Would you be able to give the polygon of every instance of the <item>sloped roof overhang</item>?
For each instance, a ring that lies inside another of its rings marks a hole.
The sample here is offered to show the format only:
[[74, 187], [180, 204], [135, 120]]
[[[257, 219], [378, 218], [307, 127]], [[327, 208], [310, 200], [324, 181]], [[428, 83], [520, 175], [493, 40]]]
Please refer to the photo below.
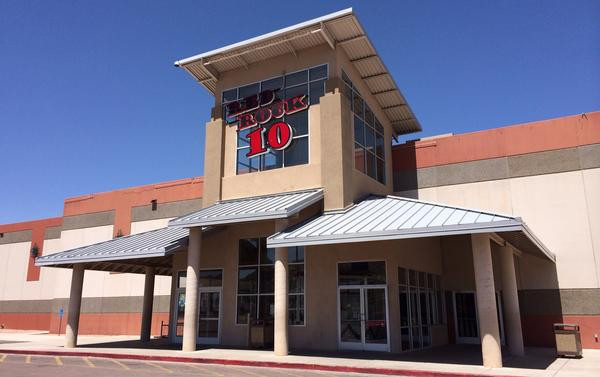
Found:
[[300, 50], [326, 44], [333, 49], [339, 47], [343, 49], [386, 115], [397, 135], [421, 131], [421, 126], [383, 61], [377, 52], [361, 24], [351, 8], [346, 9], [230, 45], [176, 61], [175, 66], [183, 68], [212, 94], [216, 94], [216, 84], [224, 72], [239, 69], [247, 69], [249, 65], [282, 55], [293, 54]]
[[246, 222], [286, 218], [292, 216], [311, 205], [322, 200], [323, 196], [323, 189], [311, 189], [306, 190], [244, 198], [221, 201], [193, 213], [174, 219], [169, 222], [169, 227], [191, 227], [221, 225]]
[[346, 210], [326, 213], [286, 229], [267, 238], [267, 247], [284, 247], [318, 245], [342, 243], [380, 241], [413, 238], [448, 236], [481, 233], [495, 233], [513, 244], [518, 244], [520, 249], [544, 256], [554, 262], [555, 257], [542, 243], [519, 217], [500, 214], [393, 196], [382, 197], [371, 196]]

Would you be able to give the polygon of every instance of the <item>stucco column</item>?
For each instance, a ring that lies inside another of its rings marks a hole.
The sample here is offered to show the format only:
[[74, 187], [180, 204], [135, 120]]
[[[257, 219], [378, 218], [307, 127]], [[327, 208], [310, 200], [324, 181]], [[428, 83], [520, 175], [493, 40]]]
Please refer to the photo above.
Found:
[[141, 331], [140, 338], [142, 342], [146, 342], [150, 340], [151, 334], [152, 313], [153, 307], [154, 290], [155, 282], [155, 268], [146, 266], [145, 269], [145, 281], [143, 303], [142, 315], [141, 322]]
[[196, 347], [198, 320], [198, 277], [200, 265], [201, 241], [202, 236], [200, 227], [194, 227], [189, 229], [188, 258], [188, 262], [186, 280], [186, 291], [183, 336], [182, 347], [183, 352], [191, 352], [196, 351]]
[[476, 297], [483, 363], [484, 367], [493, 368], [498, 368], [502, 367], [502, 361], [501, 346], [496, 303], [493, 269], [491, 253], [490, 239], [488, 234], [472, 234], [471, 237], [475, 280], [476, 286]]
[[66, 330], [65, 347], [68, 348], [75, 348], [77, 344], [78, 330], [83, 286], [84, 274], [85, 270], [83, 264], [74, 264], [73, 267], [68, 310], [68, 318]]
[[504, 319], [506, 331], [506, 335], [509, 351], [512, 355], [519, 356], [524, 356], [524, 351], [518, 295], [513, 251], [511, 246], [503, 246], [501, 250], [502, 290], [503, 295]]
[[[278, 356], [284, 356], [288, 355], [288, 248], [275, 248], [275, 255], [274, 278], [274, 353]], [[287, 220], [280, 220], [276, 222], [275, 232], [283, 230], [288, 224]]]
[[275, 254], [274, 309], [274, 351], [275, 355], [282, 356], [288, 355], [288, 248], [276, 248]]

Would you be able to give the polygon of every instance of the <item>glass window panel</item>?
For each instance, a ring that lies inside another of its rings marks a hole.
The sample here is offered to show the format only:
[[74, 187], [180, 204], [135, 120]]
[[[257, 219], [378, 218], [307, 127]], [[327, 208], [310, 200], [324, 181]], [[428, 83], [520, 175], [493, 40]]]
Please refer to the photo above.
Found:
[[422, 347], [428, 347], [432, 344], [431, 343], [429, 332], [429, 327], [425, 327], [425, 326], [421, 328], [422, 342]]
[[433, 289], [434, 287], [434, 275], [432, 274], [427, 273], [428, 288]]
[[412, 341], [412, 348], [415, 349], [421, 348], [421, 338], [419, 329], [421, 328], [417, 327], [414, 327], [411, 329]]
[[223, 103], [237, 100], [237, 88], [229, 90], [223, 92], [222, 95], [222, 101]]
[[290, 145], [284, 152], [284, 164], [286, 167], [289, 166], [299, 165], [308, 163], [308, 137], [302, 137], [298, 138], [295, 138]]
[[278, 90], [283, 88], [283, 76], [278, 77], [263, 81], [261, 84], [261, 91], [270, 90]]
[[249, 158], [245, 155], [249, 152], [249, 148], [244, 148], [237, 151], [238, 158], [237, 167], [237, 174], [242, 174], [254, 172], [258, 171], [260, 159], [257, 157]]
[[420, 323], [425, 325], [429, 323], [428, 306], [428, 296], [427, 292], [419, 291], [419, 295], [420, 317], [421, 321]]
[[310, 96], [309, 100], [310, 100], [309, 104], [316, 104], [320, 102], [320, 97], [322, 97], [325, 93], [325, 80], [319, 80], [321, 81], [317, 81], [310, 83]]
[[347, 85], [344, 85], [342, 89], [343, 91], [344, 96], [349, 100], [350, 104], [350, 109], [353, 110], [352, 108], [353, 106], [353, 92], [351, 87]]
[[[244, 147], [249, 146], [249, 141], [247, 137], [248, 133], [254, 131], [254, 130], [253, 126], [252, 128], [248, 128], [241, 130], [237, 131], [238, 135], [237, 144], [238, 147]], [[238, 161], [243, 162], [239, 160], [238, 158]]]
[[239, 239], [239, 258], [238, 263], [240, 266], [247, 265], [258, 265], [259, 240], [255, 238], [250, 239]]
[[407, 285], [407, 275], [406, 270], [405, 268], [399, 267], [398, 270], [398, 279], [399, 285]]
[[360, 171], [364, 173], [365, 171], [365, 151], [363, 147], [358, 144], [355, 144], [355, 150], [354, 154], [355, 160], [355, 168]]
[[375, 153], [375, 135], [374, 130], [372, 127], [365, 125], [365, 140], [364, 144], [368, 151], [372, 153]]
[[400, 287], [399, 295], [400, 305], [400, 322], [401, 326], [408, 326], [409, 324], [409, 310], [408, 295], [407, 288], [405, 287]]
[[376, 179], [376, 165], [375, 160], [376, 158], [373, 153], [369, 152], [366, 152], [366, 169], [367, 175], [368, 175], [373, 178]]
[[377, 167], [377, 179], [380, 183], [385, 184], [386, 180], [385, 179], [385, 165], [382, 159], [377, 158], [376, 161]]
[[260, 264], [274, 264], [275, 258], [275, 249], [273, 248], [267, 248], [266, 243], [266, 238], [261, 238], [260, 241]]
[[186, 286], [186, 275], [187, 275], [186, 271], [180, 271], [179, 273], [178, 271], [177, 287], [180, 288], [185, 288]]
[[376, 148], [376, 155], [381, 158], [383, 159], [384, 158], [385, 150], [384, 140], [383, 136], [377, 133], [376, 134], [376, 138], [375, 142]]
[[304, 295], [290, 295], [288, 301], [288, 309], [289, 313], [288, 318], [288, 325], [304, 325]]
[[426, 282], [427, 284], [426, 278], [426, 274], [423, 272], [419, 272], [419, 287], [423, 287], [422, 288], [426, 287]]
[[364, 104], [363, 100], [357, 92], [353, 92], [353, 112], [361, 118], [364, 118], [364, 110], [363, 106]]
[[410, 350], [411, 343], [410, 342], [410, 330], [407, 326], [403, 328], [402, 327], [400, 331], [401, 335], [401, 343], [402, 351], [405, 351]]
[[308, 97], [309, 92], [308, 91], [308, 84], [304, 84], [304, 85], [295, 86], [291, 88], [289, 88], [289, 87], [285, 89], [285, 100], [290, 99], [296, 96], [305, 95]]
[[209, 320], [199, 320], [198, 329], [198, 336], [200, 337], [213, 338], [217, 338], [218, 336], [218, 320], [214, 320], [213, 319]]
[[345, 72], [345, 71], [342, 70], [342, 77], [343, 81], [351, 87], [352, 85], [352, 83], [350, 79]]
[[238, 277], [238, 294], [253, 294], [257, 293], [258, 289], [258, 267], [243, 267], [239, 268]]
[[222, 286], [222, 270], [199, 270], [199, 279], [198, 283], [200, 287], [218, 287]]
[[283, 151], [279, 150], [271, 150], [262, 156], [262, 170], [269, 170], [283, 167]]
[[364, 118], [366, 123], [371, 126], [373, 127], [374, 125], [374, 115], [369, 106], [365, 104], [365, 116]]
[[380, 133], [380, 134], [384, 134], [384, 129], [382, 125], [377, 118], [374, 119], [375, 127], [376, 131]]
[[311, 81], [327, 77], [327, 65], [322, 65], [320, 66], [309, 69], [309, 76]]
[[248, 324], [249, 314], [252, 319], [256, 317], [257, 300], [257, 296], [253, 295], [254, 296], [238, 296], [237, 301], [237, 324]]
[[418, 303], [416, 289], [411, 287], [410, 289], [409, 287], [409, 307], [410, 313], [409, 317], [410, 323], [411, 325], [415, 325], [419, 324], [418, 311]]
[[260, 277], [259, 294], [271, 293], [275, 292], [274, 291], [274, 266], [260, 266]]
[[259, 83], [255, 83], [249, 85], [243, 86], [239, 88], [239, 98], [242, 99], [252, 95], [258, 94], [260, 89]]
[[266, 321], [272, 321], [274, 314], [274, 295], [259, 295], [259, 310], [258, 319]]
[[305, 71], [302, 71], [286, 75], [285, 78], [285, 83], [286, 87], [290, 87], [291, 86], [300, 84], [305, 83], [308, 81], [308, 70], [303, 70]]
[[362, 341], [361, 310], [361, 295], [359, 289], [345, 289], [340, 291], [339, 295], [340, 319], [340, 335], [341, 341], [346, 342], [359, 343]]
[[288, 263], [299, 263], [304, 262], [304, 247], [300, 246], [298, 247], [289, 247], [288, 250]]
[[339, 263], [338, 266], [338, 277], [339, 285], [352, 285], [375, 284], [386, 284], [385, 262], [380, 262], [361, 262]]
[[356, 142], [362, 145], [365, 145], [365, 140], [364, 133], [365, 135], [364, 127], [365, 129], [364, 124], [362, 120], [355, 116], [354, 117], [354, 128], [355, 142]]
[[294, 264], [288, 266], [289, 272], [289, 285], [288, 289], [289, 293], [303, 293], [304, 289], [304, 264]]
[[308, 111], [300, 111], [290, 115], [285, 115], [285, 121], [292, 127], [293, 131], [293, 136], [300, 136], [308, 134]]
[[412, 270], [409, 270], [409, 284], [412, 286], [416, 286], [417, 284], [417, 275], [416, 271]]
[[183, 327], [185, 308], [185, 292], [180, 292], [177, 296], [177, 308], [176, 331], [176, 336], [180, 337], [183, 336]]

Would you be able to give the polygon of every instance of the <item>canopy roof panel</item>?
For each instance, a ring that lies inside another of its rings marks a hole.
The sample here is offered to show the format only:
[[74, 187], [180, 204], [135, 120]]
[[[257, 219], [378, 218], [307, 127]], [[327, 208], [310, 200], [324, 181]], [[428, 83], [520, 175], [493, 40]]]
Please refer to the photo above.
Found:
[[375, 241], [410, 238], [415, 238], [480, 233], [498, 233], [501, 237], [504, 232], [512, 239], [517, 239], [516, 234], [520, 234], [519, 242], [526, 251], [536, 250], [554, 261], [555, 257], [533, 234], [520, 218], [506, 215], [393, 196], [382, 197], [378, 196], [371, 196], [344, 211], [330, 212], [289, 228], [266, 239], [268, 247], [284, 247], [340, 243]]
[[162, 257], [186, 247], [189, 233], [188, 229], [174, 228], [161, 228], [159, 229], [133, 235], [121, 237], [98, 243], [69, 250], [43, 256], [36, 258], [36, 266], [49, 266], [66, 267], [78, 263], [98, 262], [119, 261], [131, 259], [141, 259]]
[[189, 227], [215, 225], [244, 222], [265, 220], [281, 218], [286, 218], [319, 201], [323, 198], [323, 189], [312, 189], [307, 190], [269, 195], [221, 201], [193, 213], [174, 219], [169, 222], [169, 227]]
[[398, 88], [396, 83], [377, 52], [352, 9], [352, 8], [340, 11], [240, 42], [177, 61], [175, 65], [183, 68], [211, 93], [215, 95], [216, 85], [221, 74], [232, 70], [246, 68], [251, 64], [256, 63], [282, 55], [293, 54], [300, 50], [327, 44], [333, 49], [339, 47], [343, 49], [380, 105], [397, 134], [403, 134], [421, 131], [421, 126]]

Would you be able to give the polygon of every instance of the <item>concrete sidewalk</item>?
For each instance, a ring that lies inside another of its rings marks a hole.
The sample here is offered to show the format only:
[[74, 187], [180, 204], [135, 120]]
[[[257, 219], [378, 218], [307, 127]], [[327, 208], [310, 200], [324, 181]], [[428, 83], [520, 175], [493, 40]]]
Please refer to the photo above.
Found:
[[206, 348], [193, 352], [182, 352], [177, 345], [170, 344], [163, 339], [155, 339], [148, 343], [141, 343], [137, 337], [127, 336], [80, 336], [78, 349], [64, 349], [64, 336], [51, 335], [39, 332], [18, 332], [0, 331], [0, 353], [10, 353], [87, 356], [165, 361], [179, 361], [231, 365], [260, 366], [283, 368], [412, 376], [509, 376], [536, 377], [600, 377], [600, 350], [585, 350], [583, 359], [554, 359], [551, 349], [527, 349], [527, 356], [519, 358], [505, 357], [504, 363], [505, 367], [500, 369], [490, 369], [480, 366], [481, 358], [478, 346], [448, 346], [401, 354], [354, 352], [303, 353], [298, 351], [287, 357], [277, 357], [271, 351], [259, 350], [212, 348]]

